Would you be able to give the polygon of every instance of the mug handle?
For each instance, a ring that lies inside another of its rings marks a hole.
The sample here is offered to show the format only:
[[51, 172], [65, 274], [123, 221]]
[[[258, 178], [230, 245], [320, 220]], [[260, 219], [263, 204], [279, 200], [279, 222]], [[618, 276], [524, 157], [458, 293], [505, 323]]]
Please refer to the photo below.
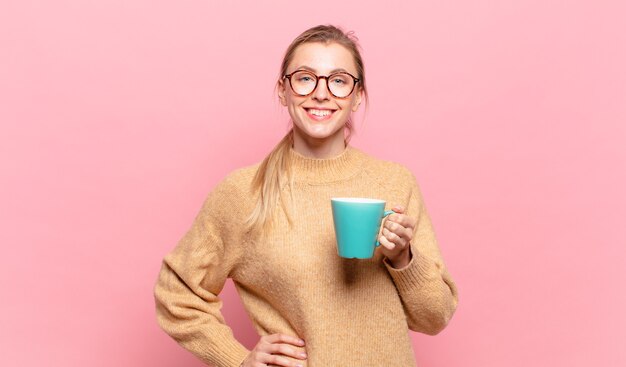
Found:
[[[384, 211], [382, 219], [386, 218], [389, 215], [397, 212], [393, 211], [394, 210], [386, 210], [388, 211]], [[381, 224], [381, 228], [377, 237], [376, 243], [375, 247], [379, 247], [380, 245], [380, 241], [379, 243], [378, 236], [379, 238], [381, 231], [382, 233], [382, 222]]]

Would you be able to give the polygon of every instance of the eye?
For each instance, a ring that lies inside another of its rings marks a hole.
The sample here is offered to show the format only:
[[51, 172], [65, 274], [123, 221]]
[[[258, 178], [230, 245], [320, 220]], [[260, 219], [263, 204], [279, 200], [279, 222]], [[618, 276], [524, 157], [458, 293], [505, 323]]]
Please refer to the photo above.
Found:
[[333, 85], [342, 86], [350, 84], [350, 80], [348, 76], [346, 74], [342, 73], [337, 73], [339, 74], [332, 75], [330, 80], [329, 78], [329, 83], [332, 83]]

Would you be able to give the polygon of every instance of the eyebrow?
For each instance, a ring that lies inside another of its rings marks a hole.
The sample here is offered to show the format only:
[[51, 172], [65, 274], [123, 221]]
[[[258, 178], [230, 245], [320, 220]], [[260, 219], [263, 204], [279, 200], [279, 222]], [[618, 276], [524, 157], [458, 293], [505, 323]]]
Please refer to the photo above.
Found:
[[[317, 72], [314, 68], [304, 65], [297, 67], [296, 70], [302, 70], [302, 69], [311, 71], [315, 73], [317, 73]], [[338, 72], [342, 72], [351, 73], [346, 70], [342, 68], [338, 68], [331, 71], [330, 71], [329, 75]]]

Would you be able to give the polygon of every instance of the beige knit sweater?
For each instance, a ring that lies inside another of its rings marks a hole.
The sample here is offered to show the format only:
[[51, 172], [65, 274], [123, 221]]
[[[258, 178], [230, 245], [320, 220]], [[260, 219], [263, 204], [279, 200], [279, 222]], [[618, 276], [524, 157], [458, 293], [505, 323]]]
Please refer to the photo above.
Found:
[[[458, 296], [456, 287], [444, 264], [418, 185], [412, 173], [400, 164], [376, 159], [349, 145], [339, 156], [327, 159], [308, 158], [291, 149], [290, 159], [295, 171], [294, 202], [289, 202], [287, 211], [294, 219], [292, 228], [283, 209], [276, 210], [276, 229], [262, 237], [243, 232], [243, 224], [257, 199], [249, 188], [258, 164], [236, 170], [219, 183], [206, 198], [192, 225], [173, 250], [165, 256], [154, 290], [158, 323], [177, 342], [208, 364], [223, 367], [238, 367], [250, 351], [236, 340], [220, 312], [221, 302], [218, 296], [227, 278], [231, 278], [259, 335], [283, 333], [303, 338], [308, 359], [300, 362], [309, 367], [416, 366], [408, 330], [434, 335], [445, 327], [455, 312]], [[412, 243], [412, 261], [404, 268], [395, 270], [378, 250], [372, 259], [344, 259], [337, 255], [330, 201], [330, 197], [368, 197], [386, 200], [388, 209], [396, 205], [405, 206], [407, 214], [419, 220]]]

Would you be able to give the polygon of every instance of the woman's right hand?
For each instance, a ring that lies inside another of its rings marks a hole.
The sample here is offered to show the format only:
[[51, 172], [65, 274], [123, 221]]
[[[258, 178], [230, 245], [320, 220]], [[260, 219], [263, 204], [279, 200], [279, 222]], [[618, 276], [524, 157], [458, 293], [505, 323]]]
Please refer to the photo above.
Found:
[[306, 359], [306, 354], [289, 345], [304, 347], [304, 341], [296, 337], [283, 334], [272, 334], [261, 337], [259, 341], [248, 356], [245, 358], [240, 367], [263, 367], [271, 365], [290, 367], [302, 367], [301, 363], [284, 358], [287, 356], [302, 360]]

